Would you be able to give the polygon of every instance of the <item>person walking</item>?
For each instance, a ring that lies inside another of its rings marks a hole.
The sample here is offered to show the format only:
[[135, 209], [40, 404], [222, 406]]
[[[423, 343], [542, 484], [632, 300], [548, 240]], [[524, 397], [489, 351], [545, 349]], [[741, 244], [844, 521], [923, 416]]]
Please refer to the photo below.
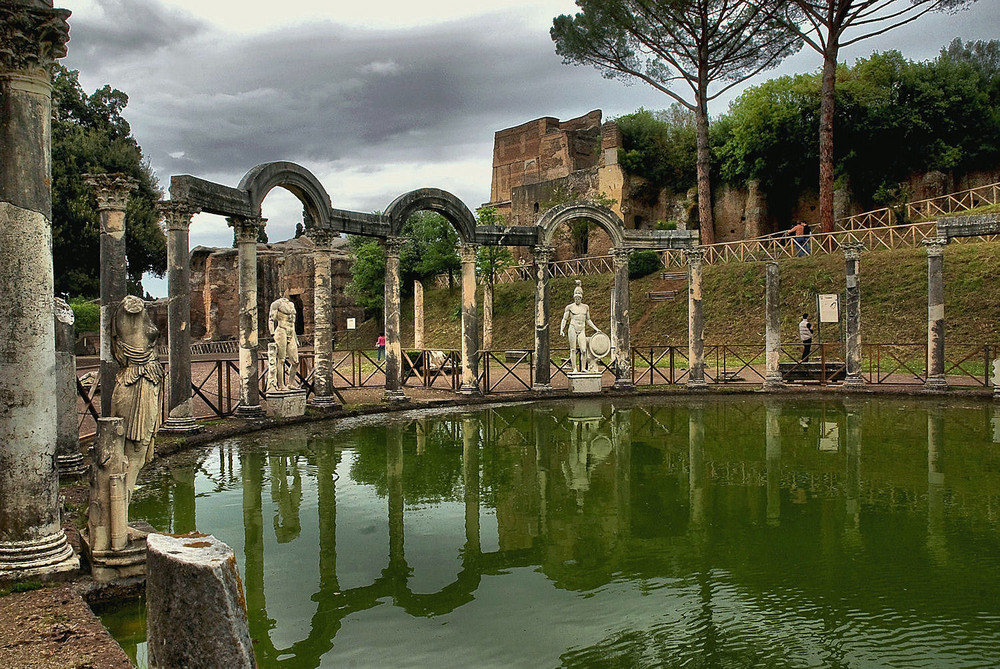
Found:
[[796, 252], [796, 256], [801, 257], [808, 255], [808, 229], [805, 221], [797, 221], [795, 225], [790, 229], [793, 236]]
[[376, 345], [377, 349], [377, 360], [381, 360], [385, 357], [386, 338], [383, 332], [377, 339]]
[[802, 354], [800, 362], [807, 362], [810, 355], [811, 349], [813, 330], [812, 324], [809, 322], [807, 313], [803, 313], [802, 318], [799, 324], [799, 334], [803, 347]]

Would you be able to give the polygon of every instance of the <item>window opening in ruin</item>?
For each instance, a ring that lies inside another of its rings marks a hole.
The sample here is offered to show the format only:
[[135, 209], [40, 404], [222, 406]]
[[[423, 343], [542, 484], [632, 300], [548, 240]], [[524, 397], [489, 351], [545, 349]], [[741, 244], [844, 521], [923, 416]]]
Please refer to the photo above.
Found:
[[295, 306], [296, 310], [295, 331], [297, 335], [303, 335], [305, 331], [305, 327], [303, 303], [300, 294], [289, 295], [290, 302], [291, 300]]
[[539, 203], [537, 202], [536, 201], [533, 205], [533, 212], [535, 213], [539, 213]]

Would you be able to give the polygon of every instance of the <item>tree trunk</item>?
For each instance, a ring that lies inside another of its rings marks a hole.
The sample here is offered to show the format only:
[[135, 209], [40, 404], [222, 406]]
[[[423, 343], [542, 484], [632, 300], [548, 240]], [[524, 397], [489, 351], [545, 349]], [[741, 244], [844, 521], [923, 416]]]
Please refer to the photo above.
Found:
[[831, 39], [831, 44], [824, 53], [819, 126], [819, 202], [821, 231], [825, 233], [834, 232], [834, 156], [833, 131], [835, 104], [835, 91], [837, 60], [839, 46]]
[[483, 284], [483, 350], [490, 351], [493, 347], [493, 282], [492, 277], [487, 277]]
[[697, 182], [700, 241], [702, 245], [715, 243], [715, 234], [712, 210], [712, 198], [710, 180], [710, 149], [708, 128], [709, 124], [706, 98], [707, 94], [707, 82], [700, 82], [696, 103], [697, 149]]

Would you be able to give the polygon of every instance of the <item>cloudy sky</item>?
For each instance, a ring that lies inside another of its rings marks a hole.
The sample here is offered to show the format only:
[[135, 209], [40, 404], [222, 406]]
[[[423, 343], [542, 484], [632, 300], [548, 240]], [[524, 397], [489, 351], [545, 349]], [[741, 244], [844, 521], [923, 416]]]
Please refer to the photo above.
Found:
[[[164, 188], [172, 175], [191, 174], [234, 187], [253, 165], [286, 159], [305, 166], [321, 180], [337, 207], [365, 212], [384, 209], [397, 195], [421, 187], [437, 187], [454, 193], [473, 210], [489, 199], [493, 132], [545, 115], [564, 119], [602, 108], [606, 119], [643, 107], [661, 109], [670, 101], [645, 85], [606, 80], [592, 67], [563, 65], [548, 34], [553, 16], [576, 11], [573, 0], [297, 0], [278, 3], [240, 0], [56, 0], [56, 6], [72, 10], [69, 55], [62, 63], [80, 71], [80, 81], [88, 92], [108, 83], [131, 97], [124, 114]], [[956, 35], [967, 40], [996, 38], [1000, 24], [1000, 1], [981, 0], [970, 10], [954, 15], [931, 15], [843, 53], [845, 61], [894, 47], [913, 60], [931, 58]], [[276, 188], [263, 203], [271, 241], [288, 238], [301, 218], [301, 205], [289, 193]], [[219, 216], [198, 215], [191, 229], [192, 245], [230, 246], [233, 235]], [[765, 76], [818, 69], [819, 56], [807, 48]], [[153, 295], [165, 294], [165, 282], [146, 281]], [[717, 101], [711, 112], [724, 112], [732, 95]]]

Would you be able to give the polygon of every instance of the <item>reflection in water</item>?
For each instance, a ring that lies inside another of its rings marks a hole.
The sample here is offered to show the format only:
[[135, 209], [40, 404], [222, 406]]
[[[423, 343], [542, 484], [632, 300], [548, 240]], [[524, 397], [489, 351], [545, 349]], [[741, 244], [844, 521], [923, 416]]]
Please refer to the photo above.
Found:
[[[260, 666], [390, 665], [483, 666], [750, 664], [898, 665], [914, 663], [986, 665], [1000, 663], [1000, 535], [995, 524], [1000, 453], [993, 444], [992, 407], [943, 409], [918, 402], [783, 403], [773, 398], [718, 401], [701, 398], [692, 404], [621, 400], [545, 406], [493, 407], [477, 413], [423, 415], [329, 434], [308, 432], [316, 427], [280, 431], [272, 443], [231, 443], [151, 467], [137, 496], [136, 508], [162, 531], [210, 531], [232, 545], [242, 560], [250, 627]], [[137, 649], [138, 610], [105, 618], [134, 653]]]

